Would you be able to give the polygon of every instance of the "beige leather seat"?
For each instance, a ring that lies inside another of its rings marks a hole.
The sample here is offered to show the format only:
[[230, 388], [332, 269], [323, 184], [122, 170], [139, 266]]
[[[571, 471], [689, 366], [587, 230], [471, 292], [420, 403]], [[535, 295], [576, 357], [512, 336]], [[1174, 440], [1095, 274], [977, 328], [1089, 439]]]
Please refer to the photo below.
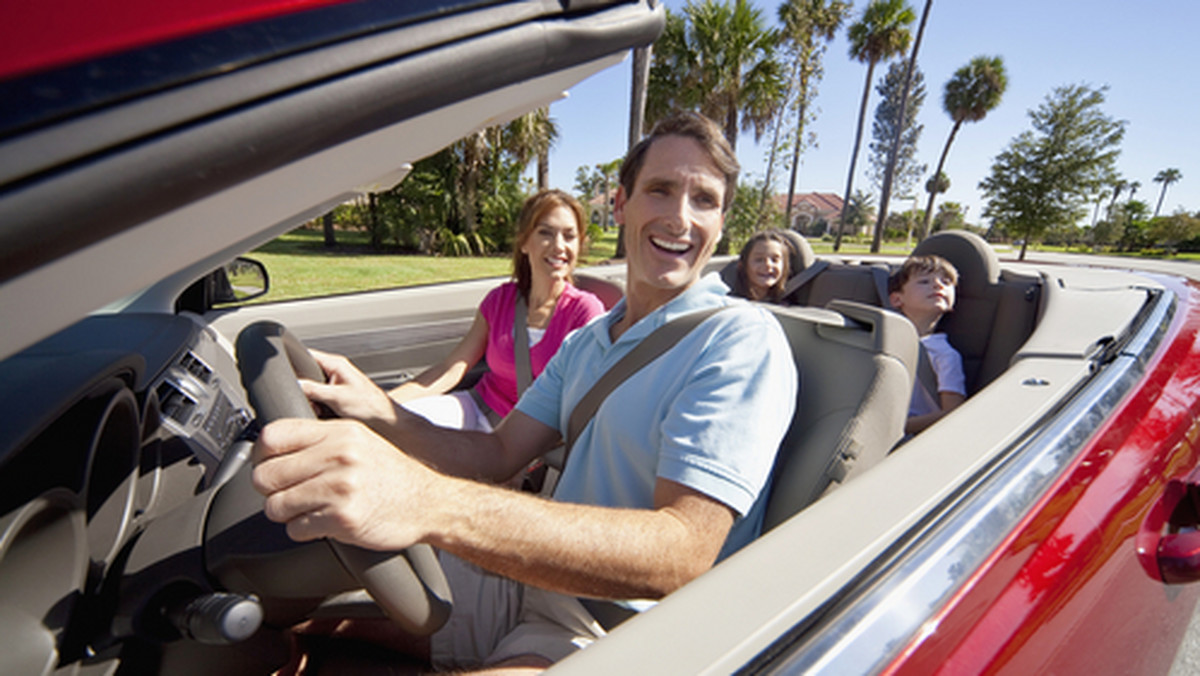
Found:
[[776, 461], [764, 529], [772, 528], [832, 489], [882, 461], [902, 436], [916, 367], [918, 338], [912, 324], [900, 314], [877, 307], [848, 301], [833, 301], [827, 309], [769, 306], [786, 332], [800, 375], [800, 392], [797, 410]]
[[994, 249], [975, 233], [955, 230], [939, 232], [922, 241], [913, 251], [913, 255], [938, 255], [952, 263], [960, 273], [955, 310], [941, 320], [939, 330], [946, 333], [951, 343], [962, 354], [968, 394], [973, 394], [988, 384], [1007, 368], [1019, 348], [1030, 336], [1037, 322], [1042, 284], [1040, 277], [1001, 270]]

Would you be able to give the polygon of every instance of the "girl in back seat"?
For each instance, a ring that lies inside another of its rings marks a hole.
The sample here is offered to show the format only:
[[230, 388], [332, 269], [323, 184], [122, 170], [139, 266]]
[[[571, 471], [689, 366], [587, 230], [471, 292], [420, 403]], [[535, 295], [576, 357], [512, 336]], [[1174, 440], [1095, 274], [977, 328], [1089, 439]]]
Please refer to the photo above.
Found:
[[742, 249], [738, 261], [736, 282], [731, 294], [752, 300], [781, 303], [784, 289], [790, 274], [789, 262], [793, 255], [790, 242], [777, 230], [765, 230], [754, 234]]

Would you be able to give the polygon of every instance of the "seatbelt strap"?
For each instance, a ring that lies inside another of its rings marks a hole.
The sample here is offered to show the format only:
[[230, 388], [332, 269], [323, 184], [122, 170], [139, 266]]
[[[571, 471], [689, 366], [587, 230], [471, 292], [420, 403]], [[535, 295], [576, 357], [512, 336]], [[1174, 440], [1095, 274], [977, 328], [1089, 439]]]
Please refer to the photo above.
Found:
[[828, 261], [817, 259], [810, 265], [789, 279], [786, 283], [781, 298], [787, 298], [802, 288], [827, 268], [830, 266]]
[[599, 407], [612, 391], [635, 373], [664, 353], [709, 317], [730, 306], [720, 306], [686, 314], [666, 323], [651, 333], [605, 373], [600, 378], [576, 405], [568, 420], [568, 430], [563, 461], [564, 466], [572, 448], [579, 435], [594, 416]]
[[881, 307], [885, 309], [893, 309], [890, 300], [890, 295], [888, 291], [890, 274], [888, 269], [885, 265], [879, 264], [872, 264], [870, 268], [879, 298]]
[[523, 295], [518, 291], [515, 308], [513, 327], [514, 349], [514, 361], [516, 374], [517, 392], [518, 400], [532, 382], [532, 375], [527, 318], [527, 304]]
[[918, 380], [921, 384], [933, 397], [934, 401], [940, 405], [939, 390], [936, 375], [934, 371], [929, 357], [928, 352], [923, 343], [918, 340], [918, 353], [917, 376]]

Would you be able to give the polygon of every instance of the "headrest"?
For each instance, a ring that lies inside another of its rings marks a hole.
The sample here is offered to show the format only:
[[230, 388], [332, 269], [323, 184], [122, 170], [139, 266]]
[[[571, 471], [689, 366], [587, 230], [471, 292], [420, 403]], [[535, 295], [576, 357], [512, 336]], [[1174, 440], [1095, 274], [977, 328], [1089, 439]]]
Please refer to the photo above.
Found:
[[918, 244], [912, 252], [912, 256], [929, 255], [936, 255], [945, 259], [955, 266], [959, 274], [958, 289], [962, 292], [978, 295], [987, 287], [998, 283], [1000, 270], [998, 258], [990, 245], [981, 237], [969, 231], [951, 230], [935, 233]]
[[780, 234], [782, 235], [792, 244], [793, 254], [790, 261], [790, 274], [794, 275], [799, 272], [812, 265], [815, 260], [815, 255], [811, 246], [803, 236], [794, 230], [780, 230]]

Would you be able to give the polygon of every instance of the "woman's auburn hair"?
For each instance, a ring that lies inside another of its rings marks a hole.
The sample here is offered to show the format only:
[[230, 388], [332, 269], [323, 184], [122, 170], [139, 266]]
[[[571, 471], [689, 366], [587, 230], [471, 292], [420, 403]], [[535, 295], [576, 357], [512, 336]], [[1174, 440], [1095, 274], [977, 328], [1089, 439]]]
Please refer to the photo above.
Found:
[[[559, 189], [547, 189], [539, 192], [526, 199], [517, 220], [517, 229], [513, 252], [513, 278], [516, 282], [521, 295], [527, 299], [532, 285], [532, 272], [528, 257], [522, 250], [543, 217], [552, 210], [559, 207], [564, 207], [571, 211], [575, 218], [578, 239], [582, 253], [587, 241], [586, 217], [583, 207], [578, 200], [569, 194]], [[574, 282], [573, 269], [567, 281]]]

